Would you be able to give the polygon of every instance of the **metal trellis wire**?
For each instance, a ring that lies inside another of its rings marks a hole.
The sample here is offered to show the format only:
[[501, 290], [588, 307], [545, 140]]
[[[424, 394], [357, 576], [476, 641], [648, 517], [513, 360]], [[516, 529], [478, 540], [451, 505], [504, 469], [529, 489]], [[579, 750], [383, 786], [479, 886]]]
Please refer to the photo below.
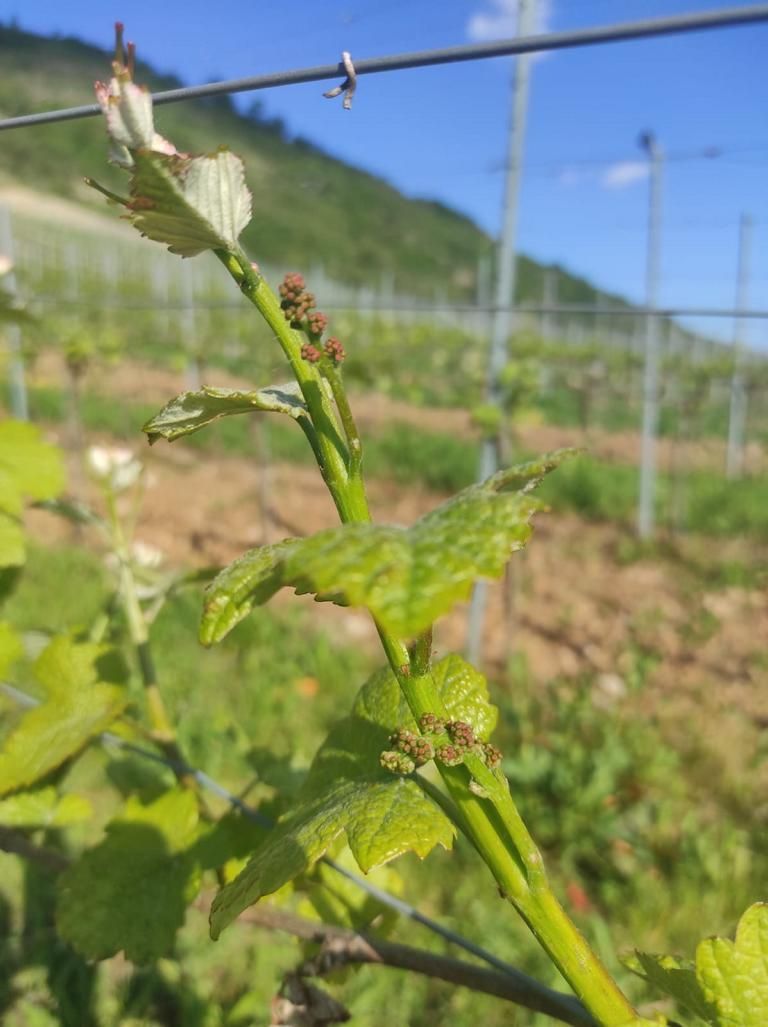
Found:
[[[568, 31], [540, 34], [478, 44], [471, 44], [357, 60], [354, 65], [356, 76], [530, 53], [541, 52], [745, 25], [768, 20], [768, 3], [756, 4]], [[211, 96], [342, 78], [347, 74], [344, 63], [297, 69], [174, 89], [153, 94], [153, 103], [162, 104]], [[101, 109], [97, 103], [81, 106], [8, 118], [0, 120], [0, 131], [100, 115]]]

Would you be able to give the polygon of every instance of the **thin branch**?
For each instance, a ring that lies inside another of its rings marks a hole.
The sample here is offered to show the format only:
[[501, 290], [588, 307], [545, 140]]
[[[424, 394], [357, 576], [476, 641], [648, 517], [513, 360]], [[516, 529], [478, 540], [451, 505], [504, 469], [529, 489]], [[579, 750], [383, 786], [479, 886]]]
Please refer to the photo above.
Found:
[[265, 903], [250, 908], [240, 915], [240, 920], [266, 929], [283, 931], [301, 939], [321, 944], [322, 948], [317, 957], [304, 963], [300, 971], [304, 976], [321, 976], [337, 968], [355, 964], [376, 964], [417, 973], [499, 998], [550, 1016], [574, 1027], [596, 1027], [594, 1020], [577, 999], [550, 989], [519, 971], [504, 973], [408, 946], [383, 940], [368, 934], [309, 920]]
[[71, 862], [67, 856], [56, 850], [34, 844], [23, 832], [0, 826], [0, 850], [19, 856], [44, 868], [55, 873], [63, 872]]

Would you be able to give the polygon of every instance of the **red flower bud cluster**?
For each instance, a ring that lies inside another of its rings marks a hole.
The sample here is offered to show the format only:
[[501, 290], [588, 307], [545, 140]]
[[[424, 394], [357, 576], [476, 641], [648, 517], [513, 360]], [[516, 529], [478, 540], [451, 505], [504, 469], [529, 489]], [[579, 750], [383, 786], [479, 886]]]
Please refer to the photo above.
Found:
[[322, 353], [318, 347], [311, 343], [304, 343], [301, 348], [301, 357], [311, 363], [317, 363], [321, 359]]
[[419, 720], [419, 725], [423, 733], [428, 734], [442, 734], [445, 730], [445, 722], [432, 713], [424, 713]]
[[[477, 738], [471, 725], [461, 721], [445, 721], [430, 712], [419, 717], [419, 728], [423, 734], [418, 734], [406, 728], [399, 728], [390, 735], [389, 744], [392, 748], [381, 755], [381, 766], [394, 773], [409, 773], [433, 759], [447, 766], [459, 766], [469, 754], [476, 756], [492, 771], [501, 765], [502, 755], [498, 748], [489, 742], [484, 742]], [[438, 736], [448, 733], [451, 742], [438, 744]]]
[[300, 294], [305, 291], [305, 280], [301, 274], [288, 272], [285, 276], [283, 281], [279, 287], [279, 291], [281, 298], [291, 300], [295, 302]]
[[323, 313], [318, 311], [309, 314], [307, 321], [308, 330], [310, 334], [319, 338], [323, 334], [327, 327], [328, 323], [328, 317]]
[[502, 753], [496, 746], [489, 742], [481, 743], [481, 745], [484, 761], [490, 769], [496, 769], [501, 765], [502, 759]]
[[434, 750], [431, 742], [427, 739], [403, 728], [401, 728], [392, 734], [389, 740], [394, 749], [410, 757], [414, 762], [416, 766], [421, 766], [430, 761], [434, 756]]
[[281, 299], [281, 309], [293, 328], [304, 331], [310, 337], [310, 342], [302, 347], [301, 353], [302, 357], [312, 363], [318, 363], [323, 352], [336, 367], [344, 360], [345, 354], [343, 346], [337, 338], [329, 337], [322, 351], [317, 347], [328, 325], [328, 317], [320, 311], [315, 310], [315, 296], [306, 290], [304, 277], [297, 273], [288, 273], [279, 287], [279, 292]]
[[446, 724], [446, 730], [454, 744], [460, 748], [465, 749], [469, 749], [474, 745], [476, 740], [474, 732], [471, 726], [465, 722], [457, 721], [451, 721]]
[[385, 751], [381, 753], [379, 761], [382, 768], [392, 773], [400, 775], [407, 775], [411, 773], [415, 770], [415, 765], [414, 760], [402, 753], [397, 751]]
[[341, 364], [345, 357], [345, 351], [340, 341], [336, 337], [331, 337], [325, 342], [324, 351], [327, 357], [336, 365]]
[[315, 299], [314, 295], [306, 291], [304, 277], [297, 273], [287, 273], [279, 288], [281, 299], [281, 307], [287, 320], [295, 327], [301, 327], [301, 323], [315, 306]]
[[447, 766], [456, 766], [461, 764], [464, 759], [464, 751], [456, 746], [447, 744], [438, 748], [435, 752], [435, 759], [439, 762]]

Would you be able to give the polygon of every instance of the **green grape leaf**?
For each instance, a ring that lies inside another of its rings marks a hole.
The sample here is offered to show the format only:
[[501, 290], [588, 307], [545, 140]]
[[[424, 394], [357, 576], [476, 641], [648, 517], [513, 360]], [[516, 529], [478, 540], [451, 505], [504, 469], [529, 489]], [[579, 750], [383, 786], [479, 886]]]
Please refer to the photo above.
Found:
[[0, 567], [18, 567], [24, 564], [26, 559], [26, 549], [24, 532], [17, 520], [5, 513], [0, 511]]
[[768, 903], [756, 903], [745, 912], [739, 923], [734, 942], [721, 938], [711, 938], [700, 942], [696, 952], [696, 975], [707, 1001], [716, 1008], [718, 1027], [764, 1027], [768, 1022]]
[[256, 606], [265, 604], [283, 585], [282, 572], [282, 557], [294, 547], [301, 544], [303, 540], [290, 539], [247, 551], [220, 572], [206, 590], [203, 616], [200, 629], [200, 641], [205, 645], [210, 645], [222, 639]]
[[539, 461], [500, 472], [482, 484], [471, 486], [419, 520], [409, 529], [369, 524], [348, 524], [303, 538], [251, 551], [223, 571], [208, 587], [200, 633], [202, 643], [208, 645], [218, 641], [256, 605], [264, 603], [282, 586], [293, 586], [298, 594], [312, 593], [319, 599], [343, 605], [366, 606], [386, 630], [400, 637], [412, 637], [425, 629], [457, 602], [467, 598], [475, 579], [499, 577], [511, 553], [523, 547], [530, 535], [530, 519], [542, 504], [528, 494], [545, 475], [574, 451], [558, 451]]
[[199, 888], [200, 874], [196, 860], [190, 850], [197, 837], [198, 825], [197, 802], [193, 792], [174, 788], [146, 806], [134, 798], [129, 799], [122, 815], [108, 824], [105, 839], [93, 849], [88, 850], [59, 877], [57, 888], [57, 927], [62, 938], [88, 959], [105, 959], [123, 950], [127, 959], [137, 963], [145, 963], [168, 953], [173, 944], [176, 932], [183, 922], [187, 905], [193, 900]]
[[666, 1027], [668, 1021], [666, 1017], [661, 1014], [658, 1014], [652, 1019], [641, 1017], [634, 1018], [629, 1021], [623, 1022], [619, 1027]]
[[[297, 891], [301, 897], [296, 912], [327, 924], [335, 924], [359, 931], [368, 927], [376, 920], [376, 932], [379, 937], [387, 936], [397, 921], [399, 914], [370, 894], [362, 890], [355, 882], [340, 874], [328, 864], [320, 862], [298, 884]], [[378, 888], [398, 896], [403, 894], [404, 882], [399, 872], [392, 865], [382, 865], [371, 869], [366, 879]], [[333, 850], [334, 863], [353, 873], [357, 872], [357, 864], [348, 846], [344, 845], [337, 851]]]
[[[404, 703], [395, 676], [386, 668], [372, 676], [359, 692], [350, 715], [336, 725], [316, 755], [294, 808], [263, 841], [243, 871], [216, 896], [211, 911], [211, 934], [213, 939], [247, 907], [275, 891], [310, 868], [343, 832], [358, 865], [365, 872], [411, 850], [423, 858], [438, 844], [450, 849], [456, 830], [442, 811], [421, 789], [415, 779], [391, 774], [381, 768], [378, 757], [388, 744], [389, 735], [398, 727], [416, 727]], [[495, 724], [496, 710], [488, 704], [485, 679], [454, 654], [439, 662], [434, 671], [440, 695], [454, 717], [470, 721], [481, 736]]]
[[64, 487], [65, 479], [63, 459], [58, 449], [44, 440], [38, 428], [25, 422], [6, 421], [0, 424], [0, 472], [4, 472], [1, 481], [4, 486], [9, 479], [23, 495], [32, 500], [43, 500], [55, 498]]
[[0, 677], [4, 677], [14, 662], [19, 659], [23, 652], [23, 648], [22, 643], [19, 637], [10, 625], [6, 622], [0, 622]]
[[74, 794], [60, 795], [53, 786], [28, 792], [21, 792], [0, 800], [0, 825], [8, 827], [62, 827], [89, 819], [92, 814], [91, 804], [86, 798]]
[[133, 154], [128, 217], [141, 234], [153, 240], [166, 244], [171, 252], [187, 257], [194, 256], [207, 250], [236, 250], [239, 236], [251, 218], [251, 195], [245, 183], [243, 163], [240, 158], [224, 148], [212, 154], [194, 157], [183, 155], [167, 155], [147, 150], [138, 150]]
[[718, 1021], [715, 1007], [708, 1002], [698, 982], [693, 964], [670, 956], [663, 956], [636, 951], [635, 955], [624, 960], [625, 965], [634, 972], [645, 979], [651, 986], [672, 997], [680, 1006], [703, 1019], [706, 1023], [716, 1025]]
[[256, 391], [247, 391], [203, 386], [199, 391], [182, 393], [169, 402], [161, 411], [145, 424], [142, 430], [147, 434], [150, 445], [162, 437], [169, 441], [194, 433], [218, 418], [230, 415], [263, 411], [284, 413], [296, 419], [307, 416], [307, 408], [302, 398], [298, 384], [294, 383], [270, 387]]
[[[449, 654], [432, 667], [432, 676], [441, 700], [450, 718], [468, 723], [480, 740], [487, 740], [494, 729], [498, 719], [498, 709], [490, 703], [487, 683], [482, 674], [457, 654]], [[352, 715], [379, 725], [389, 733], [399, 726], [416, 731], [416, 724], [396, 679], [388, 668], [382, 668], [363, 685], [355, 700]]]
[[42, 704], [25, 713], [15, 728], [6, 738], [0, 750], [0, 795], [25, 787], [42, 778], [81, 750], [91, 738], [106, 729], [125, 707], [126, 697], [123, 688], [97, 681], [95, 662], [106, 650], [103, 646], [92, 644], [77, 644], [67, 637], [60, 637], [53, 640], [41, 654], [35, 665], [35, 672], [46, 693]]
[[703, 940], [697, 948], [695, 965], [670, 957], [637, 952], [635, 957], [625, 960], [626, 965], [653, 985], [673, 997], [678, 1003], [713, 1027], [761, 1027], [768, 1022], [768, 903], [756, 903], [745, 912], [738, 926], [735, 942], [717, 937]]
[[21, 566], [25, 561], [26, 554], [24, 536], [20, 521], [24, 499], [39, 501], [53, 499], [64, 487], [64, 467], [61, 455], [55, 447], [44, 441], [38, 428], [25, 422], [6, 421], [0, 424], [0, 567]]
[[233, 809], [213, 823], [202, 828], [193, 850], [194, 856], [202, 869], [219, 869], [232, 860], [241, 860], [250, 855], [268, 834], [269, 827], [244, 816]]

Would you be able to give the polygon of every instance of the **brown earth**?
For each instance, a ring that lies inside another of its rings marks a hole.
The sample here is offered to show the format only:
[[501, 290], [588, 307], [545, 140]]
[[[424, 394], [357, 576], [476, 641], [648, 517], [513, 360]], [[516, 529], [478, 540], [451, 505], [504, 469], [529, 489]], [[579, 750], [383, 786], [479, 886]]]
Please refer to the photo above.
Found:
[[[468, 410], [458, 408], [431, 408], [417, 407], [382, 394], [368, 393], [352, 397], [356, 417], [362, 432], [395, 422], [405, 423], [425, 431], [471, 438], [475, 433]], [[580, 428], [540, 424], [524, 424], [515, 429], [519, 446], [527, 452], [543, 452], [565, 446], [584, 447], [599, 460], [635, 464], [639, 463], [640, 437], [636, 432], [609, 433], [596, 428], [585, 434]], [[122, 359], [118, 365], [95, 367], [89, 373], [87, 387], [97, 393], [126, 399], [140, 396], [144, 402], [162, 404], [186, 387], [182, 374], [175, 370]], [[658, 439], [658, 462], [660, 470], [671, 470], [675, 468], [722, 470], [725, 464], [725, 446], [718, 438], [679, 443], [669, 438]], [[37, 384], [60, 387], [65, 378], [61, 356], [49, 350], [42, 353], [35, 365], [33, 379]], [[768, 472], [768, 450], [754, 440], [747, 447], [744, 466], [753, 474]], [[212, 369], [205, 377], [205, 384], [235, 388], [252, 388], [254, 383], [220, 369]]]

